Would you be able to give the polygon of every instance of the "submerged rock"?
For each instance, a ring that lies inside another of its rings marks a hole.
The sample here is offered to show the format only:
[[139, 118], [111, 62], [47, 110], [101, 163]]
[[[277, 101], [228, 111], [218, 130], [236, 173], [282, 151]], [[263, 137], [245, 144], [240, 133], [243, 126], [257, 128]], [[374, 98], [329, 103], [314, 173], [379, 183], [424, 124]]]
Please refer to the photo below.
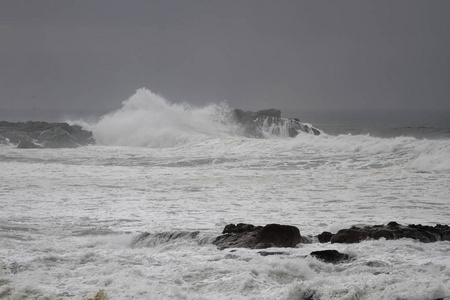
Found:
[[299, 131], [317, 135], [321, 134], [319, 130], [308, 124], [302, 123], [296, 118], [281, 118], [281, 111], [276, 109], [261, 110], [256, 112], [246, 111], [235, 109], [233, 112], [234, 120], [243, 127], [244, 135], [259, 138], [264, 138], [270, 135], [279, 136], [294, 137], [298, 135]]
[[273, 247], [294, 247], [301, 242], [301, 237], [299, 229], [295, 226], [275, 224], [269, 224], [263, 227], [240, 223], [236, 225], [232, 224], [227, 225], [223, 232], [225, 234], [218, 237], [212, 242], [220, 249], [233, 248], [244, 248], [261, 249]]
[[377, 240], [383, 238], [390, 240], [405, 238], [411, 238], [426, 243], [440, 241], [450, 241], [450, 227], [447, 225], [425, 226], [420, 224], [416, 225], [412, 224], [407, 226], [401, 225], [396, 222], [391, 222], [386, 225], [379, 225], [360, 227], [354, 226], [348, 229], [341, 229], [334, 235], [328, 232], [324, 232], [318, 235], [319, 241], [323, 243], [329, 242], [334, 243], [358, 243], [367, 239], [373, 239]]
[[25, 149], [34, 148], [74, 148], [79, 146], [83, 146], [95, 143], [92, 132], [82, 129], [82, 127], [77, 125], [70, 125], [66, 123], [58, 123], [36, 122], [32, 121], [15, 123], [13, 122], [0, 121], [0, 143], [7, 144], [17, 144], [19, 148]]

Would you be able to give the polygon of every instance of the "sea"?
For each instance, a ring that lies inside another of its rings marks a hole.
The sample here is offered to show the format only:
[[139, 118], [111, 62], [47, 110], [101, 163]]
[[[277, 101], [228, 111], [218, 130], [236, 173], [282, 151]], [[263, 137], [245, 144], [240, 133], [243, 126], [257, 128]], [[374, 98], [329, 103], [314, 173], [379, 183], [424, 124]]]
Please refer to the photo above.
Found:
[[[268, 135], [262, 140], [245, 136], [229, 118], [230, 109], [225, 102], [198, 107], [183, 103], [172, 103], [146, 89], [140, 89], [118, 108], [94, 121], [69, 120], [93, 132], [97, 144], [73, 149], [19, 149], [12, 145], [0, 146], [0, 299], [87, 299], [99, 293], [97, 299], [291, 299], [403, 299], [407, 300], [450, 299], [450, 241], [423, 243], [411, 239], [389, 240], [366, 240], [356, 244], [321, 244], [313, 237], [324, 231], [334, 232], [352, 226], [377, 225], [395, 221], [401, 224], [450, 225], [450, 114], [446, 112], [281, 112], [320, 129], [321, 135], [300, 132], [295, 138]], [[220, 250], [211, 243], [229, 223], [246, 223], [261, 225], [274, 223], [297, 226], [303, 236], [309, 236], [314, 242], [290, 248], [269, 248], [275, 255], [261, 255], [261, 250], [238, 248]], [[309, 255], [312, 251], [333, 249], [350, 255], [352, 259], [336, 264], [323, 262]]]

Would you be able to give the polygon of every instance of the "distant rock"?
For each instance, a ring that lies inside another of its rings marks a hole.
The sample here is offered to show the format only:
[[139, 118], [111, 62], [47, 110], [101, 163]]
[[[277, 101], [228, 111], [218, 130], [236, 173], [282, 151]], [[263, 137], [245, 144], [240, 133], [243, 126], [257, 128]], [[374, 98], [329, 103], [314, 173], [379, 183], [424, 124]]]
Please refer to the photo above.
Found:
[[25, 149], [34, 148], [73, 148], [86, 145], [95, 144], [92, 132], [82, 129], [82, 127], [77, 125], [70, 125], [66, 123], [58, 123], [38, 122], [30, 121], [13, 123], [15, 122], [0, 121], [0, 143], [5, 144], [17, 144], [19, 148]]
[[319, 251], [315, 251], [310, 253], [310, 255], [322, 261], [329, 263], [337, 263], [349, 260], [349, 256], [350, 255], [341, 253], [336, 250], [323, 250]]
[[232, 113], [235, 121], [242, 126], [244, 135], [251, 137], [264, 138], [271, 135], [278, 136], [294, 137], [298, 135], [299, 131], [317, 135], [321, 134], [319, 130], [310, 125], [305, 123], [301, 123], [299, 119], [295, 118], [281, 118], [281, 111], [276, 109], [271, 109], [261, 110], [256, 112], [246, 111], [235, 109]]
[[24, 149], [41, 148], [43, 148], [42, 147], [30, 141], [26, 140], [21, 140], [17, 146], [17, 148]]
[[389, 240], [405, 238], [411, 238], [426, 243], [440, 241], [450, 241], [450, 227], [447, 225], [425, 226], [420, 224], [416, 225], [412, 224], [407, 226], [401, 225], [396, 222], [391, 222], [386, 225], [378, 225], [362, 227], [363, 228], [354, 226], [350, 228], [339, 230], [335, 235], [328, 232], [324, 232], [318, 235], [319, 241], [323, 243], [329, 242], [334, 243], [358, 243], [367, 239], [373, 239], [377, 240], [383, 238]]
[[299, 229], [296, 227], [288, 225], [270, 224], [263, 227], [240, 223], [236, 225], [230, 224], [225, 227], [223, 232], [224, 234], [216, 238], [213, 242], [219, 249], [234, 248], [240, 248], [263, 249], [273, 247], [294, 247], [301, 242], [301, 237]]

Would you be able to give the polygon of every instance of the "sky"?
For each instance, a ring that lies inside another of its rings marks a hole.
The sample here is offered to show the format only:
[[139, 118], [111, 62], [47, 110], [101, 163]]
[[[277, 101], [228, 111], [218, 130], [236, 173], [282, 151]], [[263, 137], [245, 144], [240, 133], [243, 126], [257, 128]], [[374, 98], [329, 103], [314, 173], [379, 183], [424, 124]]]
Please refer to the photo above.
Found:
[[145, 87], [174, 103], [185, 102], [198, 106], [213, 102], [227, 101], [229, 107], [254, 110], [274, 107], [283, 110], [407, 110], [450, 110], [450, 1], [395, 0], [291, 1], [240, 0], [218, 1], [176, 0], [151, 1], [83, 0], [42, 0], [36, 1], [0, 0], [0, 108], [4, 113], [15, 110], [90, 111], [106, 112], [117, 108], [139, 88]]

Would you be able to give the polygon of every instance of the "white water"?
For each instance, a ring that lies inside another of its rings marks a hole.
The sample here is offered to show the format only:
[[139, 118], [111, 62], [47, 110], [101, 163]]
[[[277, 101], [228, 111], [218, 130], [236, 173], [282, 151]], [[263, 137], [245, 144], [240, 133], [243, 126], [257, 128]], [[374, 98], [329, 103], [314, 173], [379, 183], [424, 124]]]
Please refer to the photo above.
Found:
[[[301, 134], [293, 139], [248, 139], [235, 134], [235, 128], [214, 120], [221, 110], [214, 106], [186, 109], [184, 105], [171, 104], [161, 98], [149, 99], [157, 96], [143, 90], [125, 102], [123, 109], [106, 116], [92, 128], [96, 137], [103, 145], [69, 149], [32, 149], [0, 148], [0, 299], [85, 299], [103, 288], [110, 299], [300, 299], [310, 297], [314, 299], [450, 299], [450, 242], [424, 243], [406, 239], [391, 241], [365, 241], [359, 244], [300, 244], [294, 249], [273, 249], [273, 251], [286, 251], [286, 255], [260, 256], [257, 249], [218, 250], [210, 243], [228, 223], [244, 222], [259, 225], [278, 223], [297, 226], [303, 235], [315, 235], [326, 230], [334, 232], [352, 225], [363, 224], [373, 225], [396, 221], [403, 224], [449, 224], [450, 141], [446, 139], [427, 140], [408, 137], [385, 138], [345, 135], [338, 136]], [[334, 249], [355, 256], [353, 261], [337, 265], [325, 264], [306, 255], [318, 249]], [[144, 242], [134, 242], [145, 231], [151, 234]], [[178, 238], [169, 238], [167, 233], [177, 234]]]

